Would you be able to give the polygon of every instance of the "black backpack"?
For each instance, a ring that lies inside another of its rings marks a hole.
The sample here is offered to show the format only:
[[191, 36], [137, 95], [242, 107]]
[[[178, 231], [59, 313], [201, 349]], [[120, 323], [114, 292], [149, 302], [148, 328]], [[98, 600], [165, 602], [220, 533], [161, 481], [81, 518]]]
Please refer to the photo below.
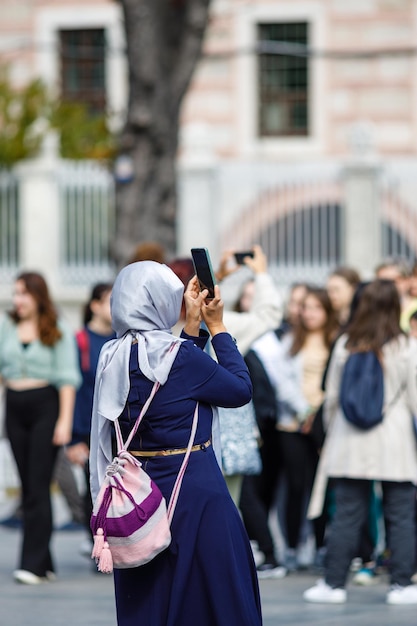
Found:
[[340, 404], [346, 419], [358, 428], [367, 431], [383, 421], [384, 390], [383, 371], [377, 355], [371, 351], [366, 352], [357, 352], [350, 354], [344, 366], [340, 389]]

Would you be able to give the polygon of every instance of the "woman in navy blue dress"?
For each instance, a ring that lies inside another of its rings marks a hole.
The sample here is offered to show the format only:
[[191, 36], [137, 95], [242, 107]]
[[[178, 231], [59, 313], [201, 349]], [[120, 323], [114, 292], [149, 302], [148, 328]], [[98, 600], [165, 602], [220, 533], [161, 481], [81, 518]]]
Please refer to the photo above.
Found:
[[[173, 337], [170, 330], [178, 319], [183, 295], [183, 284], [167, 267], [153, 262], [140, 262], [123, 268], [116, 280], [112, 295], [112, 317], [117, 339], [103, 347], [97, 374], [90, 457], [92, 494], [96, 496], [106, 466], [111, 460], [111, 421], [119, 417], [125, 438], [157, 379], [161, 385], [130, 447], [168, 501], [189, 440], [194, 410], [199, 401], [199, 419], [194, 448], [188, 464], [171, 526], [172, 540], [170, 546], [149, 563], [141, 567], [114, 571], [118, 626], [260, 626], [262, 622], [257, 576], [249, 541], [238, 512], [230, 496], [219, 465], [212, 406], [236, 407], [247, 403], [251, 397], [251, 382], [245, 363], [222, 322], [223, 304], [217, 287], [214, 300], [205, 302], [206, 292], [200, 293], [195, 278], [190, 283], [185, 294], [187, 315], [184, 331], [180, 339]], [[202, 318], [209, 330], [218, 363], [203, 351], [207, 338], [199, 328]]]

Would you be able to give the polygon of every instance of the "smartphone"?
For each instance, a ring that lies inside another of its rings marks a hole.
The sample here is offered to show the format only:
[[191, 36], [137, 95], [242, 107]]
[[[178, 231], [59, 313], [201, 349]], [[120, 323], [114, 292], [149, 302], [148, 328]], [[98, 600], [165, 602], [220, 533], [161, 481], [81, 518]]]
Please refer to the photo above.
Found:
[[234, 253], [235, 260], [238, 265], [243, 265], [244, 263], [244, 259], [245, 257], [249, 257], [253, 258], [255, 253], [251, 250], [247, 251]]
[[214, 299], [214, 288], [216, 281], [210, 258], [209, 251], [205, 248], [191, 248], [191, 254], [194, 266], [195, 272], [199, 281], [200, 290], [208, 289], [208, 294], [207, 299]]

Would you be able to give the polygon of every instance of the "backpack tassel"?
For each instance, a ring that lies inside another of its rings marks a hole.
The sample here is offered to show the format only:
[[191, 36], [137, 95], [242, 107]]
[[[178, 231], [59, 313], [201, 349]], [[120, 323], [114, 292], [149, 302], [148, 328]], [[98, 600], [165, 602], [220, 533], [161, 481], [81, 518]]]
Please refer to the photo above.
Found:
[[105, 541], [103, 547], [98, 563], [98, 570], [103, 573], [113, 573], [113, 561], [111, 552], [109, 548], [109, 544]]
[[102, 528], [98, 528], [94, 537], [94, 543], [91, 555], [91, 558], [99, 559], [103, 550], [104, 546], [104, 532]]

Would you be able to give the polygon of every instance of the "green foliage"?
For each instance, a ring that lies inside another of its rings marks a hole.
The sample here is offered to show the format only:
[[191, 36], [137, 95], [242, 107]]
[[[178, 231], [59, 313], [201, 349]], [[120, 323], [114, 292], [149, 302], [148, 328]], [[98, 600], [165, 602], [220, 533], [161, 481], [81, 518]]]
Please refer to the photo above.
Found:
[[93, 159], [108, 160], [114, 157], [115, 151], [115, 141], [109, 130], [105, 116], [90, 113], [84, 104], [73, 102], [59, 102], [53, 109], [51, 116], [51, 124], [60, 134], [60, 140], [61, 156], [70, 159]]
[[42, 142], [42, 137], [45, 131], [45, 125], [41, 123], [48, 111], [48, 100], [45, 87], [39, 80], [34, 80], [22, 89], [18, 90], [12, 87], [5, 70], [0, 70], [0, 166], [9, 167], [20, 160], [34, 156], [38, 152]]
[[115, 153], [115, 140], [108, 128], [106, 116], [91, 113], [83, 103], [55, 101], [48, 95], [45, 85], [39, 80], [33, 80], [20, 90], [11, 85], [6, 68], [1, 68], [0, 73], [0, 167], [10, 167], [17, 162], [37, 155], [40, 150], [43, 138], [51, 127], [60, 134], [60, 149], [62, 157], [72, 159], [94, 159], [107, 160], [112, 159]]

